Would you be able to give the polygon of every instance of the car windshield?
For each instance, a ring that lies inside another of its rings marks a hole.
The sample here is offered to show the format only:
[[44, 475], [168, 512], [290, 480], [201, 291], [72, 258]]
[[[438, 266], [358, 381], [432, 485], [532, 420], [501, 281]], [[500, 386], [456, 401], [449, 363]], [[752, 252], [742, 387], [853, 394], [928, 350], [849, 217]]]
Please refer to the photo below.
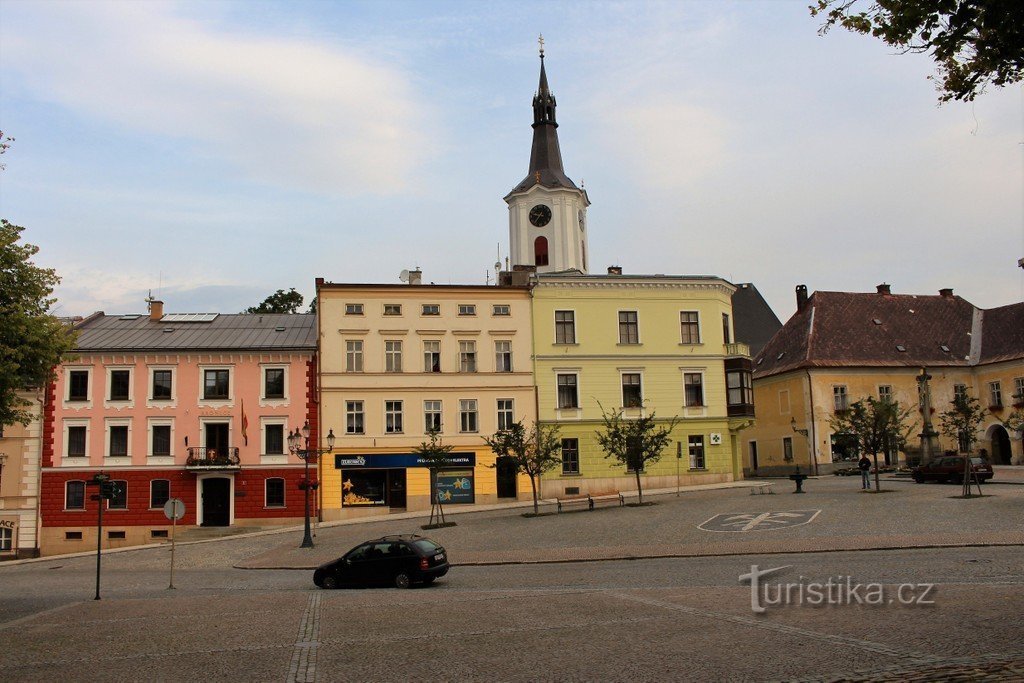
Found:
[[987, 464], [987, 461], [983, 458], [977, 457], [973, 457], [972, 456], [971, 461], [973, 465], [983, 465]]
[[412, 542], [417, 548], [425, 552], [430, 553], [437, 551], [441, 547], [428, 539], [417, 539]]

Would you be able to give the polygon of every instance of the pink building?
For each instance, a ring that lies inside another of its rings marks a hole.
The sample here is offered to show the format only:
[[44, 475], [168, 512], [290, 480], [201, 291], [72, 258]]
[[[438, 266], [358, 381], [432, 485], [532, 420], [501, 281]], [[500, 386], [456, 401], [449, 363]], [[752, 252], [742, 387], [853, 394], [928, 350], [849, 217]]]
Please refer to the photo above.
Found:
[[[116, 482], [117, 496], [104, 504], [104, 544], [113, 547], [142, 544], [166, 537], [171, 526], [162, 509], [169, 498], [183, 499], [187, 511], [179, 526], [263, 526], [300, 523], [304, 515], [303, 462], [288, 452], [288, 433], [309, 421], [312, 431], [310, 443], [317, 444], [315, 315], [239, 314], [163, 314], [162, 302], [152, 302], [150, 314], [113, 316], [97, 313], [79, 323], [76, 356], [58, 368], [56, 382], [49, 388], [44, 416], [41, 485], [41, 550], [44, 555], [95, 548], [97, 488], [90, 480], [101, 471]], [[316, 468], [310, 467], [310, 479], [315, 482]]]

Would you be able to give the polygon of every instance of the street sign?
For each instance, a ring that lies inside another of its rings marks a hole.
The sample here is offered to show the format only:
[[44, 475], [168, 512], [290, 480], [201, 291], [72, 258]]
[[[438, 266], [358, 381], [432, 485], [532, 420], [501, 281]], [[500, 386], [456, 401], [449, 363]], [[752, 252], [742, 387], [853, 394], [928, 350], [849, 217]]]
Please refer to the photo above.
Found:
[[164, 506], [163, 510], [166, 517], [171, 520], [179, 520], [183, 518], [185, 513], [185, 503], [180, 499], [175, 498], [167, 501]]

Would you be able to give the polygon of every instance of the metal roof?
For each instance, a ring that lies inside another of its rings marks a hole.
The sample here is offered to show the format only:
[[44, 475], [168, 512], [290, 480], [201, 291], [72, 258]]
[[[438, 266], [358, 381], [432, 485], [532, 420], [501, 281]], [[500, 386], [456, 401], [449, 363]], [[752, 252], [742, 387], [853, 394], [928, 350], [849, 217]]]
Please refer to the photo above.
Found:
[[77, 325], [78, 337], [75, 351], [232, 351], [316, 350], [316, 316], [312, 314], [222, 314], [209, 321], [174, 322], [165, 318], [154, 322], [147, 314], [136, 317], [98, 314]]

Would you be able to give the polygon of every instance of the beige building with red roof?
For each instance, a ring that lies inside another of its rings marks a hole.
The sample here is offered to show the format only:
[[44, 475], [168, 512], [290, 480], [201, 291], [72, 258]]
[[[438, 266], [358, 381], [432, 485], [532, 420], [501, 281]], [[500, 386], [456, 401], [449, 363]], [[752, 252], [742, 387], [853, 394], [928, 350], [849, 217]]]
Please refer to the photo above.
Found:
[[[928, 417], [935, 432], [940, 431], [938, 415], [948, 408], [957, 391], [977, 398], [988, 414], [976, 438], [975, 450], [985, 449], [992, 464], [1024, 464], [1021, 433], [1009, 431], [1000, 420], [1024, 405], [1024, 302], [984, 311], [945, 288], [936, 295], [896, 295], [883, 283], [874, 294], [819, 291], [808, 297], [806, 286], [797, 287], [797, 311], [755, 358], [753, 379], [757, 424], [745, 432], [745, 472], [763, 474], [791, 471], [797, 466], [809, 471], [830, 472], [834, 462], [853, 455], [847, 439], [830, 428], [832, 416], [861, 398], [886, 396], [915, 409], [917, 418], [906, 452], [892, 456], [913, 461], [920, 458], [924, 418], [918, 378], [927, 369], [931, 406]], [[939, 434], [938, 451], [957, 450], [957, 444]]]

